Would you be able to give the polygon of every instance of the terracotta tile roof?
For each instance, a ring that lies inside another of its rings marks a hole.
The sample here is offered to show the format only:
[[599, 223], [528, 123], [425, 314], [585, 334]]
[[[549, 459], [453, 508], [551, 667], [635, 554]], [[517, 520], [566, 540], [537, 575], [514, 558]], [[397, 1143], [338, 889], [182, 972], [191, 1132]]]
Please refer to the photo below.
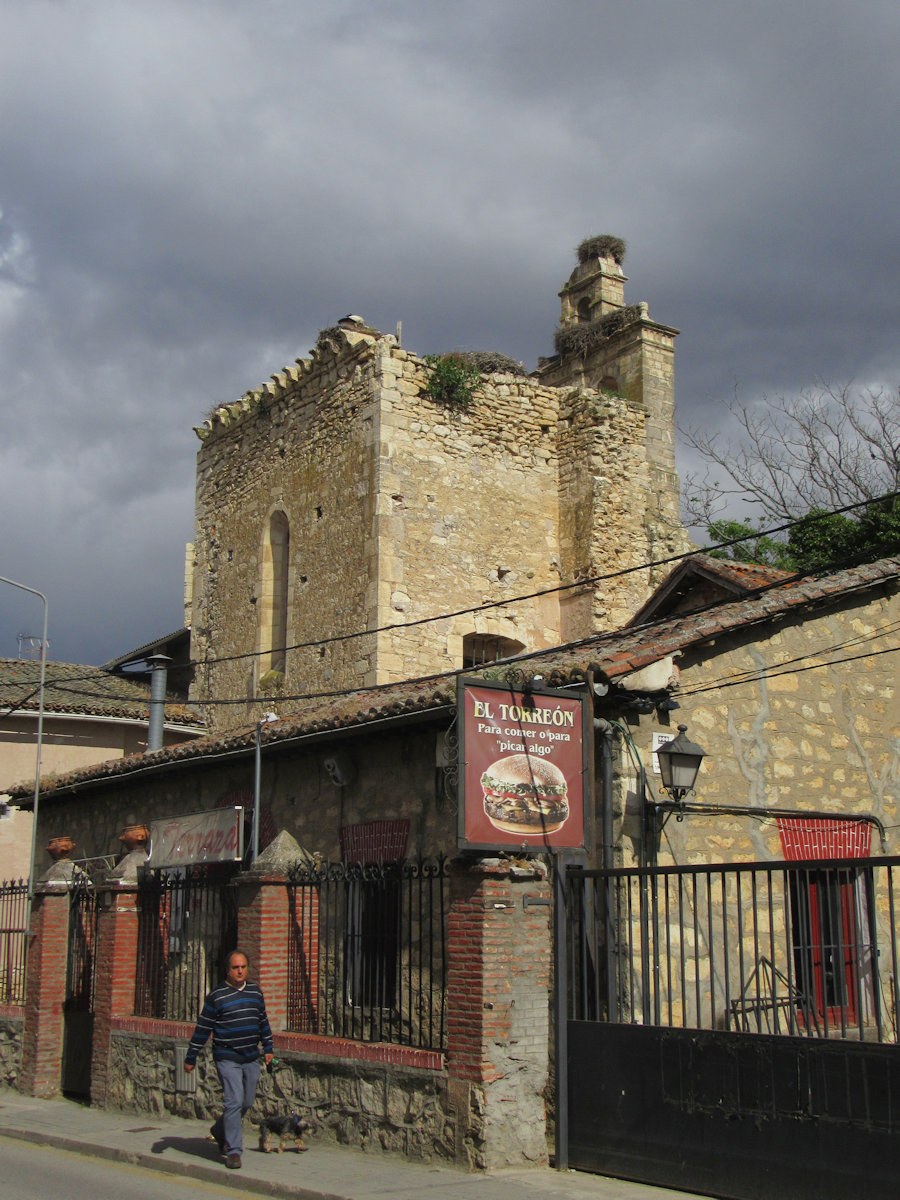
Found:
[[189, 653], [190, 637], [190, 629], [183, 627], [169, 634], [162, 636], [129, 651], [103, 664], [103, 670], [114, 671], [124, 665], [144, 661], [149, 655], [161, 653], [170, 655], [183, 650], [185, 659]]
[[717, 603], [697, 612], [681, 613], [642, 625], [630, 626], [622, 631], [600, 636], [571, 655], [565, 654], [557, 660], [551, 650], [543, 656], [547, 669], [556, 669], [562, 677], [584, 667], [587, 661], [598, 664], [610, 679], [615, 679], [691, 646], [786, 615], [800, 608], [810, 607], [884, 585], [900, 588], [900, 555], [827, 575], [791, 576], [747, 597]]
[[[728, 596], [749, 595], [774, 584], [795, 578], [793, 573], [772, 567], [720, 559], [704, 553], [697, 553], [686, 557], [673, 570], [628, 624], [634, 625], [678, 611], [689, 611], [693, 607], [701, 607], [714, 597], [724, 599]], [[695, 592], [698, 598], [696, 603], [692, 603]]]
[[720, 559], [702, 553], [692, 556], [692, 561], [702, 564], [707, 570], [720, 576], [724, 579], [729, 579], [748, 590], [754, 589], [791, 578], [793, 573], [775, 567]]
[[[688, 647], [795, 612], [881, 587], [900, 588], [900, 556], [826, 575], [792, 577], [750, 597], [718, 603], [704, 611], [672, 617], [589, 638], [580, 643], [540, 652], [511, 662], [528, 674], [539, 672], [552, 687], [581, 681], [589, 667], [597, 667], [612, 681]], [[354, 727], [363, 730], [389, 718], [444, 716], [455, 704], [455, 677], [450, 676], [358, 691], [346, 695], [297, 701], [297, 710], [262, 728], [263, 744], [286, 742]], [[163, 766], [202, 761], [206, 756], [251, 753], [255, 743], [255, 724], [218, 737], [201, 738], [149, 754], [119, 759], [41, 782], [46, 795], [89, 781], [119, 777]], [[26, 800], [30, 789], [23, 784], [12, 791]]]
[[[48, 662], [45, 671], [44, 702], [45, 712], [73, 714], [105, 717], [149, 719], [150, 687], [144, 682], [113, 673], [95, 666]], [[0, 716], [14, 712], [38, 712], [39, 703], [40, 661], [2, 658], [0, 662]], [[204, 723], [197, 713], [183, 704], [167, 703], [166, 721], [174, 723], [201, 727]]]

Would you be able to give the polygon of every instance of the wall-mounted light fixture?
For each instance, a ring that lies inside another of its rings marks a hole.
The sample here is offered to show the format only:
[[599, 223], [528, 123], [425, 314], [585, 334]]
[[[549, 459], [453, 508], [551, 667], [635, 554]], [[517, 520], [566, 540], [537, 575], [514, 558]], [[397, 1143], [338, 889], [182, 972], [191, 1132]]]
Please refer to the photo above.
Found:
[[687, 740], [687, 725], [681, 724], [676, 737], [658, 747], [656, 751], [662, 778], [662, 789], [671, 796], [676, 803], [680, 803], [694, 788], [702, 760], [707, 754], [699, 745]]

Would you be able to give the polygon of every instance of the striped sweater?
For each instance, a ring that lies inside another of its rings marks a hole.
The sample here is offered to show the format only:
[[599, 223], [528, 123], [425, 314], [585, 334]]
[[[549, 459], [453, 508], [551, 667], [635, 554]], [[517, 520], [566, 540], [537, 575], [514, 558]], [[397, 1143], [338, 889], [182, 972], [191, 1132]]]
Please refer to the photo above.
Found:
[[258, 1055], [261, 1041], [264, 1055], [272, 1053], [273, 1047], [271, 1030], [267, 1016], [263, 994], [257, 984], [247, 982], [240, 990], [224, 982], [209, 993], [205, 1001], [185, 1057], [186, 1064], [193, 1065], [211, 1033], [213, 1038], [213, 1060], [225, 1060], [242, 1063], [253, 1061]]

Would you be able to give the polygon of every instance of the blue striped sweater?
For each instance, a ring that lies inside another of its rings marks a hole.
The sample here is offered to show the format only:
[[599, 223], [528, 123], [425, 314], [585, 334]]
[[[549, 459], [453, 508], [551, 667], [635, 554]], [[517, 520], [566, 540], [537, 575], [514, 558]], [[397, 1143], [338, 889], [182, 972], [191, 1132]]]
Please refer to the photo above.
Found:
[[263, 994], [258, 985], [248, 982], [239, 990], [225, 981], [207, 995], [185, 1057], [186, 1064], [193, 1065], [211, 1033], [213, 1038], [213, 1060], [225, 1060], [243, 1063], [253, 1061], [258, 1055], [261, 1042], [264, 1054], [272, 1054], [273, 1047], [271, 1030], [267, 1016]]

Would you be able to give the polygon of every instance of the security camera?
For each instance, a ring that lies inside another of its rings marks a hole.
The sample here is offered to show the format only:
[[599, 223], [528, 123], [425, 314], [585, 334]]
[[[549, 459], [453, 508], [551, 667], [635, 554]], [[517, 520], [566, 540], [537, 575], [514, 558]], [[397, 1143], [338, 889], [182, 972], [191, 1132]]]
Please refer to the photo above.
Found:
[[349, 785], [355, 777], [355, 770], [353, 762], [347, 755], [340, 753], [334, 753], [323, 759], [323, 765], [330, 780], [338, 787], [344, 787]]

